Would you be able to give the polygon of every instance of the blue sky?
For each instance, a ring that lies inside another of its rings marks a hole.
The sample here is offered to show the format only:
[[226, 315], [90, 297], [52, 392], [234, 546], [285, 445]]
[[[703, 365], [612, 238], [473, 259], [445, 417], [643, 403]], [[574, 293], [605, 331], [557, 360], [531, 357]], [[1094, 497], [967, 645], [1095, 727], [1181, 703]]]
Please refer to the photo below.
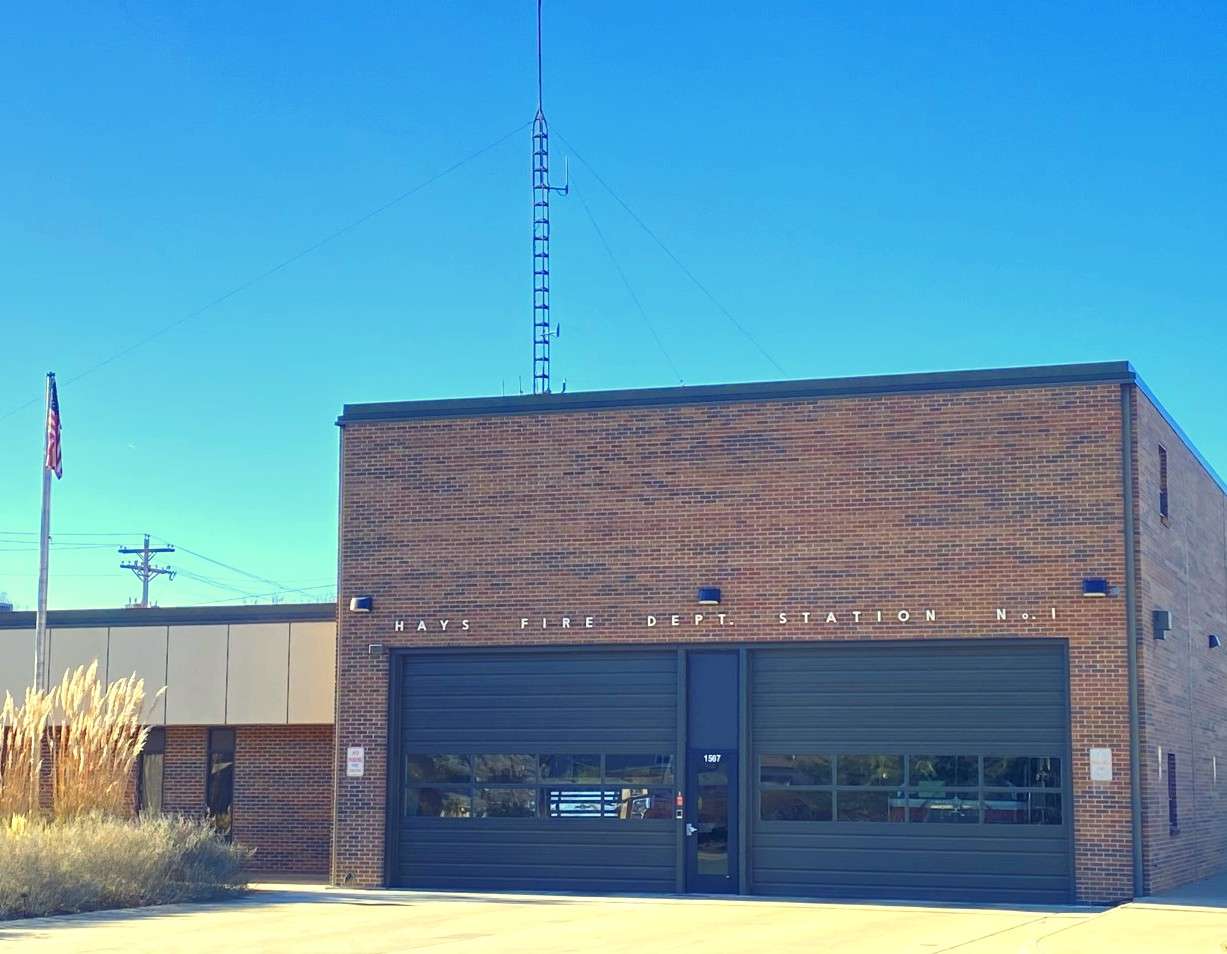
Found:
[[[529, 121], [535, 105], [532, 2], [421, 4], [29, 4], [9, 10], [0, 39], [0, 328], [0, 586], [21, 608], [34, 605], [43, 372], [54, 368], [63, 382], [65, 476], [55, 489], [52, 607], [119, 606], [137, 591], [112, 548], [147, 531], [192, 550], [170, 560], [186, 574], [153, 587], [162, 605], [230, 600], [296, 586], [326, 596], [335, 577], [336, 417], [343, 402], [511, 393], [531, 371], [528, 130], [300, 260], [98, 369], [93, 368]], [[1129, 358], [1219, 471], [1226, 471], [1227, 237], [1227, 8], [1220, 4], [978, 4], [628, 3], [546, 3], [546, 100], [556, 160], [576, 149], [783, 368], [783, 376], [687, 278], [576, 159], [570, 162], [575, 193], [554, 203], [555, 378], [574, 390], [1034, 364]], [[587, 203], [664, 346], [658, 346], [595, 234]]]

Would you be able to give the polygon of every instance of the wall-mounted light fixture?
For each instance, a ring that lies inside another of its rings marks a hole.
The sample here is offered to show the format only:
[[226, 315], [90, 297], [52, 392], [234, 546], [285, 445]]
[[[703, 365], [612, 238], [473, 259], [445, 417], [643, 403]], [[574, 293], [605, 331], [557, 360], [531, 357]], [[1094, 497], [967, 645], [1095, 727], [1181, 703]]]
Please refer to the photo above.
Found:
[[351, 598], [349, 605], [349, 611], [357, 613], [370, 613], [373, 609], [373, 596], [356, 596]]
[[1109, 594], [1109, 581], [1104, 578], [1084, 578], [1082, 581], [1082, 596], [1089, 598], [1106, 598]]
[[697, 591], [697, 602], [701, 605], [719, 605], [721, 601], [721, 590], [717, 587], [699, 587]]
[[1168, 610], [1154, 610], [1152, 615], [1153, 627], [1153, 635], [1156, 640], [1163, 640], [1172, 627], [1172, 613]]
[[1208, 637], [1208, 648], [1213, 649], [1221, 648], [1221, 640], [1219, 636], [1215, 634], [1210, 634]]

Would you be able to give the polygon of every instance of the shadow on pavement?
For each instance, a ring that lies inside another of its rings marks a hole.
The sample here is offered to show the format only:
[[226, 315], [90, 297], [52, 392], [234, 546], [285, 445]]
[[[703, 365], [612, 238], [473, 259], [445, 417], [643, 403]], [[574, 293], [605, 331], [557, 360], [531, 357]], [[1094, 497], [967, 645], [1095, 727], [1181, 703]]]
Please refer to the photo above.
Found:
[[1227, 909], [1227, 870], [1216, 875], [1155, 895], [1137, 899], [1134, 905], [1153, 907], [1179, 907]]
[[588, 899], [562, 897], [512, 896], [411, 895], [384, 891], [353, 892], [340, 889], [291, 890], [257, 889], [237, 898], [216, 901], [119, 909], [0, 922], [0, 941], [30, 940], [73, 929], [126, 921], [165, 921], [196, 913], [227, 910], [256, 912], [289, 904], [323, 904], [386, 908], [409, 908], [427, 903], [456, 902], [513, 905], [548, 905], [569, 904]]

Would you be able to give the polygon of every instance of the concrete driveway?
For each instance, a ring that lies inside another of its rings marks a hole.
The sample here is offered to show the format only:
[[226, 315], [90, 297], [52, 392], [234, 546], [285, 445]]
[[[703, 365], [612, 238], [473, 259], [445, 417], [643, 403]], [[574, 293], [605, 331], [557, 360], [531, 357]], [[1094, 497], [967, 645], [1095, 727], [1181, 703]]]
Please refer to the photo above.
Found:
[[188, 905], [0, 923], [0, 951], [10, 946], [30, 954], [81, 952], [212, 954], [219, 952], [446, 952], [450, 954], [554, 954], [598, 951], [602, 954], [674, 954], [678, 952], [849, 954], [1085, 954], [1102, 951], [1117, 954], [1223, 954], [1227, 949], [1227, 902], [1209, 895], [1175, 902], [1141, 901], [1111, 909], [1044, 909], [795, 902], [693, 898], [590, 898], [514, 895], [455, 895], [414, 892], [338, 890], [297, 886], [262, 886], [244, 899], [222, 904]]

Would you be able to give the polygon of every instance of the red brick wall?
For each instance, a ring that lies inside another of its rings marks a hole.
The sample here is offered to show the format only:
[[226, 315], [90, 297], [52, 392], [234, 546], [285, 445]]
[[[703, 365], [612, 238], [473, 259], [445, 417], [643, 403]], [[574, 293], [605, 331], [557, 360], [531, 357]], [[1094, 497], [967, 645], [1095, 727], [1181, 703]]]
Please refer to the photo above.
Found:
[[[347, 424], [342, 441], [341, 604], [357, 593], [376, 596], [370, 616], [342, 613], [338, 645], [337, 824], [333, 878], [371, 885], [382, 883], [385, 796], [387, 656], [368, 654], [367, 645], [469, 645], [1030, 636], [1068, 638], [1070, 647], [1078, 895], [1085, 900], [1115, 900], [1132, 894], [1128, 724], [1124, 600], [1082, 600], [1082, 576], [1124, 580], [1119, 386], [1110, 384], [368, 423]], [[645, 627], [645, 614], [692, 613], [699, 584], [722, 585], [727, 624]], [[1087, 749], [1111, 746], [1116, 770], [1111, 783], [1088, 783]], [[839, 612], [839, 623], [779, 626], [777, 612]], [[364, 745], [367, 771], [361, 780], [344, 777], [344, 748]], [[910, 622], [853, 623], [850, 612], [911, 611]], [[540, 617], [594, 617], [594, 629], [538, 628]], [[447, 632], [413, 633], [417, 618], [453, 620]], [[411, 621], [410, 632], [393, 632], [398, 616]], [[526, 632], [519, 629], [520, 617], [538, 618]], [[937, 609], [937, 621], [923, 622], [923, 609]], [[1009, 621], [997, 621], [995, 608], [1009, 608]]]
[[207, 728], [196, 726], [167, 726], [163, 767], [163, 810], [169, 813], [178, 813], [199, 817], [205, 814], [205, 786], [207, 762]]
[[[326, 875], [329, 867], [331, 825], [333, 726], [235, 726], [236, 740], [233, 810], [233, 837], [238, 842], [256, 849], [252, 871]], [[208, 728], [171, 726], [166, 729], [166, 752], [164, 762], [164, 811], [204, 815]]]
[[[1227, 497], [1146, 396], [1137, 398], [1137, 447], [1140, 601], [1141, 762], [1143, 795], [1144, 857], [1148, 892], [1157, 892], [1227, 868], [1227, 647], [1210, 651], [1207, 636], [1213, 632], [1227, 640]], [[1175, 752], [1180, 832], [1169, 831], [1166, 756]], [[1167, 449], [1170, 519], [1164, 523], [1159, 514], [1159, 445]], [[1152, 610], [1171, 609], [1175, 626], [1162, 642], [1153, 639]]]

